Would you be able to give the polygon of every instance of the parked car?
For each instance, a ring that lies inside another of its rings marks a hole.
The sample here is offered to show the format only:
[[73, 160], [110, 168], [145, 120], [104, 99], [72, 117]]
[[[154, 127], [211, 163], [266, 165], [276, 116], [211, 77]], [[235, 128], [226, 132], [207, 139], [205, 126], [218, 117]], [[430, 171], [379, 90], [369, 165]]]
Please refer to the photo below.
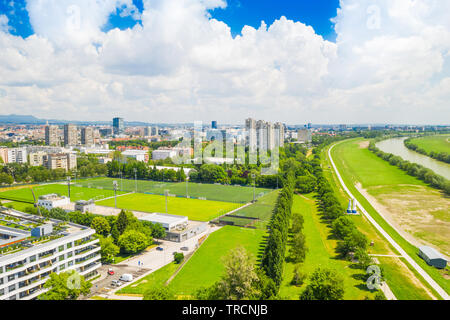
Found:
[[189, 249], [189, 247], [183, 247], [179, 249], [183, 251], [188, 251]]
[[122, 275], [119, 279], [119, 280], [127, 282], [129, 282], [133, 280], [133, 276], [130, 274], [122, 274]]
[[122, 283], [118, 280], [112, 280], [111, 285], [114, 287], [118, 287], [122, 285]]
[[157, 247], [156, 250], [161, 251], [165, 250], [161, 247]]
[[114, 275], [115, 273], [113, 269], [111, 268], [109, 268], [107, 273], [109, 274], [107, 275]]

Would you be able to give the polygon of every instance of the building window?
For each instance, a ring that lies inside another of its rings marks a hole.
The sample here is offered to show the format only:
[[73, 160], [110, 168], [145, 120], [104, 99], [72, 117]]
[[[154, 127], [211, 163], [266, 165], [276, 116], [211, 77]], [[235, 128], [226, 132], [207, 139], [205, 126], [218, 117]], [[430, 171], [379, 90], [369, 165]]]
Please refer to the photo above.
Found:
[[16, 289], [16, 285], [14, 284], [8, 287], [8, 292], [11, 292], [15, 290]]
[[68, 263], [68, 267], [73, 266], [73, 261], [69, 261]]
[[68, 258], [72, 257], [73, 253], [74, 252], [70, 252], [68, 253], [67, 254], [67, 258]]
[[3, 273], [3, 267], [0, 267], [0, 274]]
[[15, 278], [15, 274], [11, 275], [8, 276], [8, 281], [13, 281]]
[[62, 251], [64, 250], [64, 245], [61, 245], [61, 247], [60, 245], [58, 249], [60, 253]]
[[32, 262], [36, 261], [36, 255], [32, 255], [34, 256], [30, 256], [29, 260], [30, 258], [30, 262]]
[[0, 296], [4, 295], [4, 289], [0, 289]]
[[65, 260], [64, 259], [64, 255], [60, 255], [62, 256], [59, 256], [59, 261]]
[[59, 269], [60, 271], [65, 269], [65, 264], [63, 264], [59, 266]]
[[67, 242], [67, 247], [68, 249], [72, 247], [72, 242], [68, 243]]

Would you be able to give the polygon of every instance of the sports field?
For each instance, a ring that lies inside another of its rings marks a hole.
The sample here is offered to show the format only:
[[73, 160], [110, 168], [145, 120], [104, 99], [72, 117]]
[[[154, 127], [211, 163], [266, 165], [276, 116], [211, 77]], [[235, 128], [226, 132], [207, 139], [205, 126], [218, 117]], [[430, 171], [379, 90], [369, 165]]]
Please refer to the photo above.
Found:
[[[138, 193], [148, 193], [160, 195], [165, 195], [165, 190], [169, 190], [169, 193], [179, 196], [187, 196], [195, 198], [204, 198], [208, 200], [245, 203], [250, 202], [253, 198], [253, 187], [248, 187], [208, 184], [177, 182], [168, 182], [141, 180], [105, 178], [93, 178], [95, 179], [81, 180], [76, 182], [76, 186], [90, 187], [95, 188], [100, 187], [106, 189], [113, 189], [113, 182], [115, 179], [118, 183], [118, 189], [127, 192], [133, 192], [137, 189]], [[259, 197], [272, 191], [271, 189], [255, 188], [255, 196]]]
[[[237, 208], [242, 205], [235, 203], [204, 200], [180, 198], [176, 197], [167, 197], [167, 213], [177, 215], [187, 216], [189, 220], [202, 221], [209, 221], [213, 219]], [[118, 208], [137, 211], [154, 213], [152, 212], [166, 213], [166, 207], [165, 196], [144, 194], [140, 193], [135, 193], [117, 197], [117, 204]], [[114, 198], [96, 202], [97, 205], [115, 207]]]
[[[261, 219], [252, 225], [260, 229], [264, 229], [265, 228], [273, 213], [273, 209], [274, 209], [279, 192], [275, 190], [259, 198], [257, 202], [232, 214], [235, 216], [239, 216], [256, 218]], [[220, 220], [223, 221], [231, 221], [235, 223], [235, 225], [245, 226], [252, 221], [247, 219], [242, 219], [231, 217], [225, 217]]]
[[[0, 192], [0, 198], [8, 199], [18, 201], [33, 202], [33, 196], [31, 191], [31, 187], [34, 191], [36, 197], [53, 193], [56, 193], [61, 195], [68, 196], [68, 188], [67, 184], [48, 184], [46, 185], [38, 185], [26, 187]], [[115, 196], [114, 195], [114, 191], [110, 190], [94, 189], [71, 186], [71, 201], [86, 200], [92, 199], [97, 200]], [[124, 192], [118, 192], [118, 194], [122, 194]]]
[[437, 153], [445, 153], [450, 154], [450, 136], [449, 134], [443, 135], [429, 136], [411, 139], [411, 143], [415, 144], [421, 149], [425, 150], [428, 153], [434, 152]]
[[[440, 284], [443, 289], [449, 292], [450, 288], [450, 280], [443, 275], [447, 272], [430, 267], [417, 255], [419, 242], [431, 243], [443, 253], [448, 253], [450, 225], [448, 208], [450, 207], [450, 199], [443, 197], [441, 193], [427, 186], [421, 181], [408, 175], [401, 170], [378, 157], [367, 149], [367, 141], [362, 139], [353, 139], [336, 144], [331, 153], [338, 169], [346, 185], [357, 199], [373, 217], [402, 247], [434, 280]], [[402, 237], [383, 219], [388, 219], [402, 231]], [[415, 246], [405, 240], [405, 236], [409, 241], [417, 244]], [[423, 280], [422, 282], [427, 288], [433, 291]], [[370, 199], [374, 206], [369, 203], [366, 198]]]

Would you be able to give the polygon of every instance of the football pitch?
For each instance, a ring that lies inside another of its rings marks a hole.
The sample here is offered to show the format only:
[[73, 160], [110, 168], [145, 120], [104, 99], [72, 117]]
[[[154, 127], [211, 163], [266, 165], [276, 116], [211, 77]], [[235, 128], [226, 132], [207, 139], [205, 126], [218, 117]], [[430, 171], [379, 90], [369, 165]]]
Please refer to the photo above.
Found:
[[[0, 199], [5, 199], [23, 202], [34, 202], [31, 188], [32, 188], [37, 198], [40, 196], [54, 193], [59, 194], [64, 196], [68, 196], [68, 188], [67, 184], [48, 184], [46, 185], [40, 185], [28, 186], [11, 190], [0, 192]], [[114, 191], [110, 190], [93, 188], [89, 188], [77, 187], [72, 185], [70, 189], [71, 191], [71, 201], [86, 200], [92, 199], [97, 200], [103, 199], [114, 196]], [[123, 194], [124, 192], [117, 191], [118, 194]]]
[[[167, 199], [167, 213], [175, 215], [187, 216], [189, 220], [202, 221], [209, 221], [228, 212], [238, 208], [242, 204], [206, 200], [190, 199], [169, 196]], [[117, 198], [117, 204], [118, 208], [137, 211], [153, 213], [153, 212], [162, 213], [166, 213], [166, 207], [165, 196], [144, 194], [142, 193], [135, 193], [118, 197]], [[97, 205], [114, 207], [114, 198], [96, 202]]]
[[[75, 183], [75, 186], [90, 188], [102, 188], [112, 190], [114, 179], [118, 184], [118, 190], [125, 192], [133, 192], [137, 190], [138, 193], [146, 193], [160, 195], [164, 195], [166, 189], [171, 194], [184, 197], [187, 195], [192, 198], [200, 198], [208, 200], [242, 203], [246, 203], [253, 200], [253, 188], [249, 187], [222, 185], [179, 182], [168, 182], [141, 180], [105, 178], [93, 178], [95, 179], [80, 180]], [[272, 191], [271, 189], [259, 188], [255, 188], [255, 199], [267, 194]]]

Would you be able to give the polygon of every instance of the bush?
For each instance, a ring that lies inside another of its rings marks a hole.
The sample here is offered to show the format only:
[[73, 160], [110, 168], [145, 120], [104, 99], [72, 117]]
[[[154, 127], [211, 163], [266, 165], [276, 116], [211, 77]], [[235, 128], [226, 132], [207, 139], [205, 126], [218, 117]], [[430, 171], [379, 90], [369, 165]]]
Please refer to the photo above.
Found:
[[174, 256], [174, 260], [176, 264], [180, 264], [184, 259], [184, 254], [182, 253], [175, 252]]

